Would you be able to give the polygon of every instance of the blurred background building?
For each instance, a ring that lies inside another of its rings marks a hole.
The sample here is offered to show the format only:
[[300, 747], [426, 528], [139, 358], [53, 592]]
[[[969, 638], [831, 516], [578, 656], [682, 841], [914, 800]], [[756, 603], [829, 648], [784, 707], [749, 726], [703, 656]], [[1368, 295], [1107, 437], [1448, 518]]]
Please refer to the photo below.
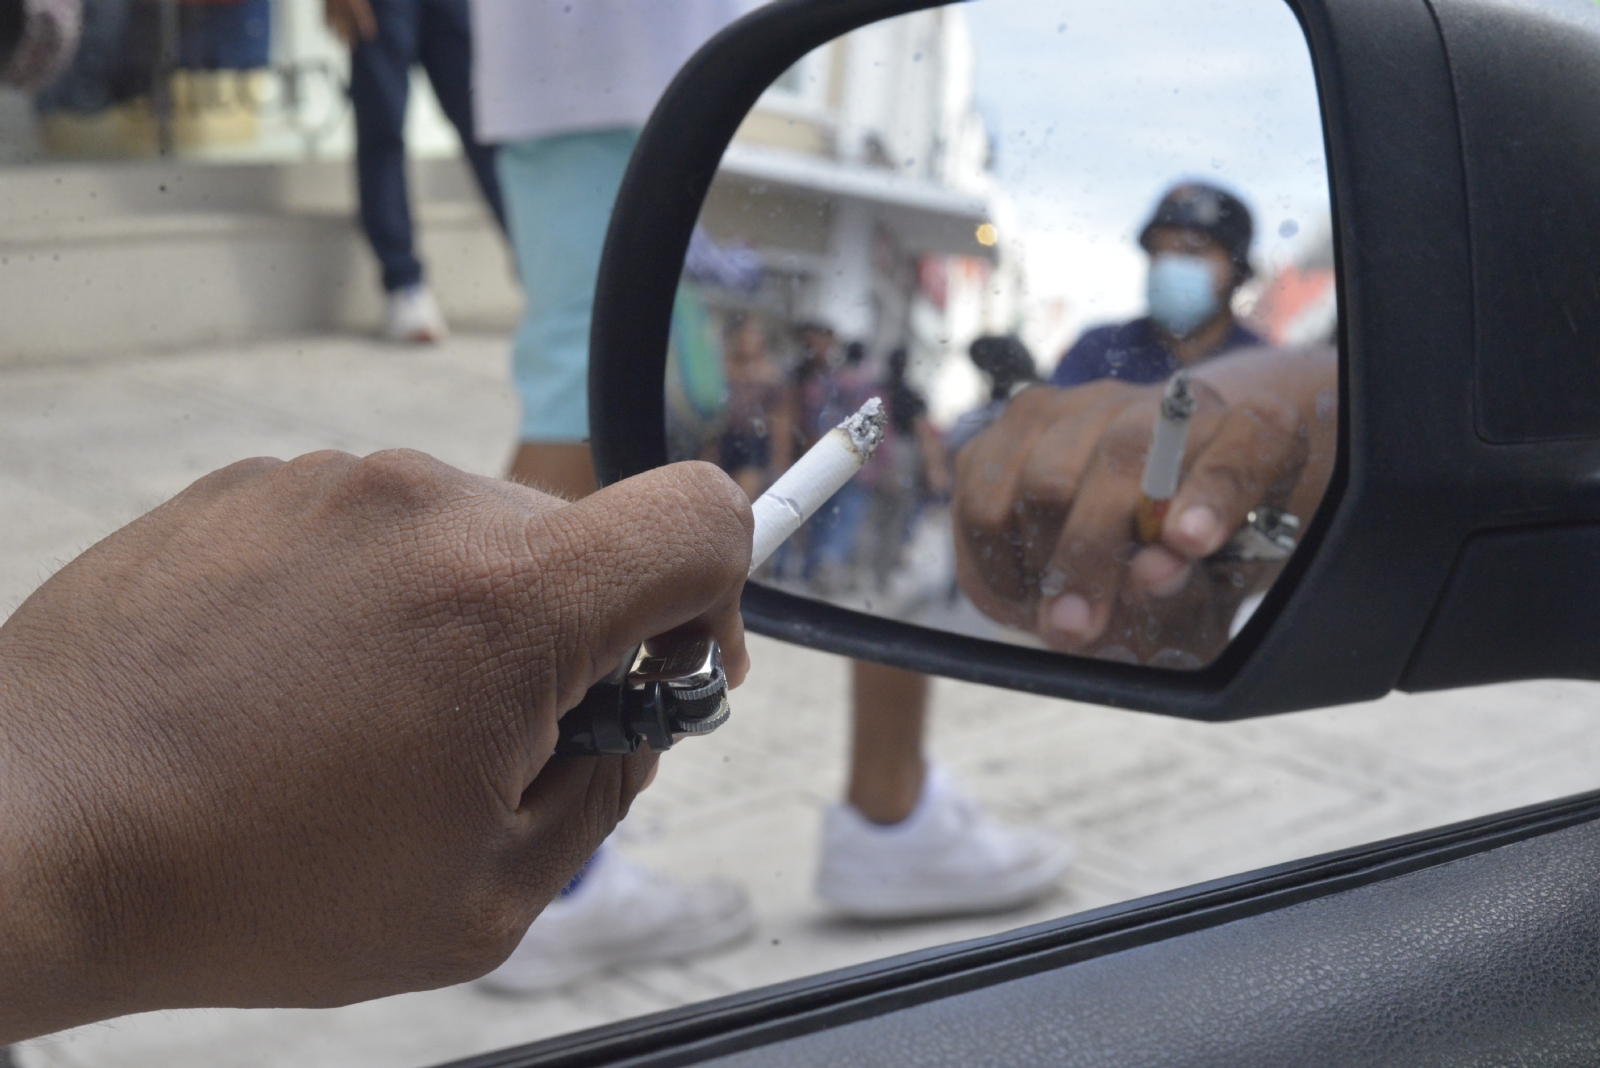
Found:
[[953, 6], [902, 17], [862, 29], [806, 56], [770, 87], [737, 132], [706, 203], [701, 222], [718, 242], [746, 244], [761, 254], [766, 282], [754, 296], [714, 295], [718, 308], [758, 309], [775, 321], [825, 326], [843, 343], [862, 342], [874, 367], [896, 348], [908, 349], [912, 381], [929, 393], [936, 417], [969, 408], [978, 385], [964, 354], [974, 336], [1015, 330], [1022, 316], [1022, 260], [1011, 254], [1005, 201], [991, 174], [992, 140], [974, 99], [974, 54], [964, 11]]

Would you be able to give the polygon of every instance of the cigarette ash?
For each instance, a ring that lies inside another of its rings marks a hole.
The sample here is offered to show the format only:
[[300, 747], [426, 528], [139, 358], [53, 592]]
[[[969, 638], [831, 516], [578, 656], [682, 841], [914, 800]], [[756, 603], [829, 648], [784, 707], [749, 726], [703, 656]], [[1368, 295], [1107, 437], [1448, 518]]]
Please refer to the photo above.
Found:
[[1195, 398], [1189, 384], [1189, 376], [1185, 371], [1178, 371], [1170, 380], [1164, 392], [1161, 404], [1161, 414], [1163, 418], [1176, 422], [1186, 421], [1192, 416], [1195, 406]]
[[885, 437], [887, 414], [880, 399], [874, 397], [867, 400], [857, 412], [838, 426], [848, 436], [852, 445], [862, 458], [863, 462], [869, 458]]

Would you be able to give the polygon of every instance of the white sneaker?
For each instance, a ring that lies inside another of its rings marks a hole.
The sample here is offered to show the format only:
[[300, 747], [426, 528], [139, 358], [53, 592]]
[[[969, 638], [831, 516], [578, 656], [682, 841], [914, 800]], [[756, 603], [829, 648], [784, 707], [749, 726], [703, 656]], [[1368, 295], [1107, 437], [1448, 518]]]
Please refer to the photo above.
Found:
[[1074, 857], [1074, 848], [1039, 829], [1000, 825], [959, 789], [939, 767], [929, 765], [916, 809], [901, 823], [886, 826], [870, 822], [848, 804], [830, 806], [825, 817], [817, 890], [822, 899], [843, 914], [864, 919], [899, 919], [1003, 911], [1028, 904], [1052, 892]]
[[386, 300], [386, 311], [384, 335], [388, 340], [416, 343], [436, 343], [444, 341], [448, 336], [448, 328], [436, 300], [426, 285], [420, 283], [388, 293]]
[[502, 965], [478, 981], [481, 986], [500, 993], [527, 994], [557, 989], [613, 966], [688, 958], [734, 942], [751, 933], [755, 918], [742, 889], [721, 879], [682, 883], [649, 870], [608, 847], [599, 852], [572, 894], [554, 899], [530, 927], [521, 944]]

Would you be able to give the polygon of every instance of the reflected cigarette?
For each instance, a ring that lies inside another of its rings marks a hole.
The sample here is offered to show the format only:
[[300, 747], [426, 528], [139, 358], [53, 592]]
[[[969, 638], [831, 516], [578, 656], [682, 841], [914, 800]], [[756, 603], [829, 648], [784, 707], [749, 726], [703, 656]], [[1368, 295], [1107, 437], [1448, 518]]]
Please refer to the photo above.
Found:
[[1140, 544], [1151, 544], [1158, 540], [1172, 498], [1177, 492], [1190, 422], [1195, 408], [1195, 401], [1186, 371], [1178, 371], [1168, 382], [1159, 407], [1141, 481], [1141, 494], [1135, 513], [1136, 538]]
[[869, 399], [856, 413], [826, 434], [753, 503], [754, 529], [750, 573], [754, 573], [774, 551], [858, 472], [884, 438], [886, 414], [878, 397]]

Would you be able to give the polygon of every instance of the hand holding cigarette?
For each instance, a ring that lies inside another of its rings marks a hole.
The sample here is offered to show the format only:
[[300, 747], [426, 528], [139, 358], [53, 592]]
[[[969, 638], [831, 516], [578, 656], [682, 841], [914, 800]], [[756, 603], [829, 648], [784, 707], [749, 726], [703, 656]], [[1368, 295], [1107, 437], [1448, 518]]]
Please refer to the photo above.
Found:
[[[645, 742], [658, 753], [685, 736], [710, 733], [728, 719], [730, 712], [720, 653], [714, 640], [703, 638], [649, 641], [634, 649], [610, 675], [590, 689], [581, 703], [562, 717], [557, 752], [566, 755], [632, 754]], [[872, 397], [860, 410], [828, 433], [752, 504], [754, 526], [749, 573], [754, 573], [774, 551], [853, 477], [883, 440], [887, 418], [880, 400]]]
[[[1141, 482], [1141, 492], [1135, 513], [1135, 537], [1140, 546], [1158, 543], [1173, 497], [1177, 494], [1195, 401], [1187, 372], [1179, 370], [1167, 383], [1159, 406]], [[1283, 560], [1295, 549], [1300, 520], [1283, 509], [1262, 503], [1251, 509], [1231, 538], [1210, 557], [1224, 562], [1273, 562]]]
[[[1242, 596], [1267, 584], [1295, 536], [1288, 518], [1310, 516], [1326, 485], [1337, 443], [1337, 356], [1332, 350], [1258, 349], [1213, 359], [1182, 371], [1181, 379], [1147, 387], [1108, 379], [1070, 388], [1034, 387], [1016, 396], [996, 421], [958, 454], [953, 516], [958, 585], [980, 611], [997, 621], [1032, 631], [1054, 649], [1147, 662], [1152, 658], [1205, 662], [1227, 641], [1228, 625]], [[1284, 506], [1275, 521], [1266, 501]]]

